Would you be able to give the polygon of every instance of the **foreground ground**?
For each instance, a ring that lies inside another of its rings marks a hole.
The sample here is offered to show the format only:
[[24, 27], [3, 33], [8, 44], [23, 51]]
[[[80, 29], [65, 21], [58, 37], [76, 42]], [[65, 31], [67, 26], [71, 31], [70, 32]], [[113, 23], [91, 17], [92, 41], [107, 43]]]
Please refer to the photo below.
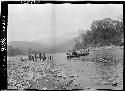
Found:
[[[67, 60], [66, 55], [67, 54], [63, 53], [54, 54], [54, 60], [47, 60], [43, 62], [42, 60], [37, 60], [37, 62], [33, 62], [29, 60], [22, 62], [21, 62], [19, 57], [9, 58], [9, 56], [7, 61], [8, 67], [8, 88], [13, 89], [25, 89], [23, 88], [32, 89], [58, 89], [56, 90], [63, 89], [85, 89], [89, 88], [100, 89], [123, 89], [123, 48], [117, 48], [109, 49], [101, 48], [103, 49], [94, 50], [94, 49], [90, 51], [90, 55], [83, 57], [82, 57], [79, 59], [75, 58], [70, 60]], [[117, 86], [112, 84], [112, 83], [116, 82], [118, 83]]]

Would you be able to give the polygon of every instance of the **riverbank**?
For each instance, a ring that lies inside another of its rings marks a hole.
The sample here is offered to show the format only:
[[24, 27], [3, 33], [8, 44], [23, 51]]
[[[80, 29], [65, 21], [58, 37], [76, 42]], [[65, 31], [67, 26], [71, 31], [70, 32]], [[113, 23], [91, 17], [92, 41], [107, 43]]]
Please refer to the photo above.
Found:
[[[9, 81], [8, 79], [10, 86], [8, 87], [12, 89], [17, 87], [18, 89], [25, 88], [34, 89], [38, 89], [42, 90], [46, 88], [47, 89], [55, 89], [59, 90], [59, 89], [63, 90], [68, 89], [87, 89], [89, 86], [89, 88], [100, 89], [113, 89], [117, 88], [122, 89], [123, 87], [123, 49], [121, 48], [115, 48], [110, 50], [101, 49], [103, 50], [94, 51], [90, 50], [90, 55], [86, 56], [81, 59], [75, 59], [67, 60], [66, 55], [67, 54], [63, 53], [54, 54], [53, 53], [54, 59], [53, 61], [49, 60], [43, 61], [39, 60], [35, 62], [29, 61], [31, 60], [26, 60], [25, 62], [21, 62], [19, 58], [20, 57], [9, 59], [8, 60], [8, 69], [12, 69], [10, 70], [8, 71]], [[112, 86], [112, 82], [115, 80], [113, 79], [117, 80], [118, 84], [116, 87]], [[112, 61], [109, 63], [101, 60], [103, 59]], [[14, 85], [15, 83], [15, 87]]]

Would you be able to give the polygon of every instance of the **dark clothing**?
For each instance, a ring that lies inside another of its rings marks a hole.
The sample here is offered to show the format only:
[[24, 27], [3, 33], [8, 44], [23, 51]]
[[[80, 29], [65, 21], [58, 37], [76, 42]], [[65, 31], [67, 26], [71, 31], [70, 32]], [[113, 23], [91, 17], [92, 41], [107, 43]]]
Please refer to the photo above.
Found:
[[43, 60], [46, 60], [46, 56], [44, 52], [43, 54], [43, 58], [42, 56]]
[[77, 52], [73, 51], [72, 54], [72, 55], [77, 56]]

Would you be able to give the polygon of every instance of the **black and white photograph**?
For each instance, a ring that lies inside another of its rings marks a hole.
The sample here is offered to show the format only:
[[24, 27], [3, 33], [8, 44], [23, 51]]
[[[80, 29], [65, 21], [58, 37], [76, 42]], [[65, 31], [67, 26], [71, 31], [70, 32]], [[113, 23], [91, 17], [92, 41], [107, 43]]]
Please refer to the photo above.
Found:
[[8, 4], [8, 14], [7, 37], [7, 89], [23, 89], [52, 90], [72, 90], [91, 91], [95, 91], [98, 89], [123, 90], [123, 61], [124, 39], [123, 11], [123, 4], [69, 4], [71, 3], [57, 4], [48, 3], [44, 4]]

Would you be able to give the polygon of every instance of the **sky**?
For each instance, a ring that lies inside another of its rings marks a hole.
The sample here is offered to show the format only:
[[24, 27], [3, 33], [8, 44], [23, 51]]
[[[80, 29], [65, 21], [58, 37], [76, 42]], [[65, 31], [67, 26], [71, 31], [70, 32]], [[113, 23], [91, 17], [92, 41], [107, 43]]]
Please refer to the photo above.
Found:
[[62, 38], [66, 39], [76, 37], [74, 36], [78, 36], [78, 31], [81, 29], [85, 30], [90, 29], [90, 26], [93, 20], [98, 20], [103, 19], [108, 17], [114, 19], [116, 19], [119, 15], [123, 14], [123, 5], [121, 4], [12, 4], [8, 5], [8, 21], [7, 36], [7, 40], [8, 42], [13, 41], [33, 41], [42, 40], [57, 39]]

